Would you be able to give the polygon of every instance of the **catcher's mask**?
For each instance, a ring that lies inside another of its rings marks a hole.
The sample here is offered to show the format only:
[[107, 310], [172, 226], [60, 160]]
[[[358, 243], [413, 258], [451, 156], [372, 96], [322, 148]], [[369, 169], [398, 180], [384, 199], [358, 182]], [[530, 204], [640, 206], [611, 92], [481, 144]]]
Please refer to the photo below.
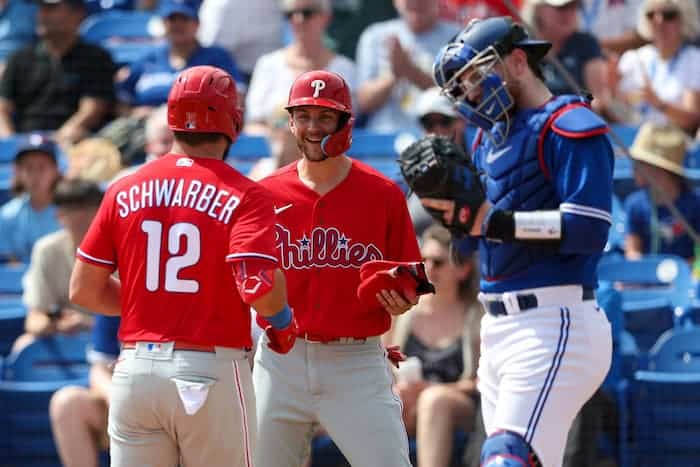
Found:
[[[509, 17], [496, 17], [483, 20], [474, 20], [450, 43], [441, 49], [433, 66], [433, 74], [434, 80], [464, 118], [487, 132], [495, 144], [501, 144], [507, 135], [510, 127], [509, 111], [514, 107], [514, 100], [507, 88], [505, 80], [495, 72], [494, 67], [498, 64], [503, 64], [502, 58], [517, 48], [521, 48], [537, 61], [545, 55], [551, 46], [549, 42], [530, 39], [522, 26], [513, 22]], [[468, 97], [476, 88], [481, 88], [478, 102], [470, 101]], [[495, 124], [501, 121], [505, 124], [494, 129]]]

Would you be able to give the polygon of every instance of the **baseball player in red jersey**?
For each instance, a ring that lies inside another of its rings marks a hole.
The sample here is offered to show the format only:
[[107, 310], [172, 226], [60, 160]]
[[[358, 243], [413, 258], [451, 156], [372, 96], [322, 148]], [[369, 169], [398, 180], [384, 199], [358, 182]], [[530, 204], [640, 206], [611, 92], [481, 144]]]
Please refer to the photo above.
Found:
[[[112, 466], [232, 466], [253, 466], [256, 424], [254, 393], [246, 354], [251, 345], [249, 305], [267, 318], [269, 347], [281, 353], [289, 351], [296, 337], [295, 323], [286, 302], [286, 283], [277, 261], [272, 194], [224, 163], [222, 159], [239, 133], [242, 118], [237, 108], [235, 83], [229, 74], [214, 67], [202, 66], [186, 69], [175, 81], [168, 98], [168, 121], [175, 139], [171, 153], [114, 183], [106, 193], [100, 209], [78, 251], [76, 264], [71, 280], [70, 301], [107, 315], [122, 315], [119, 337], [123, 348], [114, 370], [108, 423]], [[120, 281], [110, 277], [116, 268]]]
[[341, 76], [327, 71], [310, 71], [299, 76], [292, 86], [287, 107], [290, 115], [289, 123], [303, 157], [262, 180], [261, 184], [273, 192], [277, 222], [276, 248], [287, 280], [289, 302], [299, 322], [299, 336], [290, 353], [281, 358], [261, 344], [255, 358], [253, 375], [258, 411], [258, 447], [255, 460], [256, 467], [292, 467], [302, 465], [315, 425], [322, 424], [352, 465], [365, 467], [410, 466], [406, 433], [402, 422], [400, 401], [391, 389], [392, 377], [379, 336], [389, 329], [392, 315], [403, 313], [417, 301], [415, 295], [407, 297], [394, 290], [381, 290], [378, 299], [384, 307], [368, 308], [357, 297], [361, 265], [371, 260], [420, 261], [420, 254], [404, 196], [397, 185], [370, 167], [344, 155], [351, 142], [352, 116], [350, 90]]

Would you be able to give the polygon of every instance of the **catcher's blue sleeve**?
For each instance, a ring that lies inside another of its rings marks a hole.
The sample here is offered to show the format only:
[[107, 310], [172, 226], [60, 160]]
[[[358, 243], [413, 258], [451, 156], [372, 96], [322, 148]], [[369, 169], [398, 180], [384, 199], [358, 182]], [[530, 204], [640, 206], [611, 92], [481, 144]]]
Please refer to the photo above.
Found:
[[608, 138], [604, 135], [586, 136], [583, 132], [575, 137], [564, 136], [552, 130], [547, 135], [544, 146], [544, 160], [561, 200], [560, 209], [562, 216], [563, 239], [560, 245], [560, 252], [566, 254], [594, 254], [602, 251], [606, 243], [611, 222], [614, 154]]

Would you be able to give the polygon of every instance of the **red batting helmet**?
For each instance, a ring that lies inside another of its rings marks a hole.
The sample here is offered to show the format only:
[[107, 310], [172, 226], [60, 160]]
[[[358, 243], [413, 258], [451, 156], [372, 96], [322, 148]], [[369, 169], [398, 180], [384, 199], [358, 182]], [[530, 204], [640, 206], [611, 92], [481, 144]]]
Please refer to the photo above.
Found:
[[323, 138], [321, 145], [323, 153], [328, 157], [338, 156], [344, 153], [350, 147], [352, 140], [351, 132], [354, 121], [352, 117], [352, 100], [349, 87], [343, 78], [338, 74], [322, 70], [315, 70], [304, 73], [296, 79], [291, 88], [286, 109], [291, 112], [295, 107], [304, 106], [318, 106], [332, 109], [342, 112], [345, 116], [340, 122], [340, 126], [336, 132]]
[[351, 95], [349, 87], [343, 78], [339, 75], [335, 73], [322, 70], [315, 70], [304, 73], [296, 79], [291, 88], [286, 109], [290, 110], [295, 107], [302, 106], [319, 106], [334, 109], [348, 114], [352, 114], [352, 104]]
[[228, 73], [218, 68], [210, 66], [196, 66], [184, 70], [177, 78], [170, 91], [168, 99], [168, 122], [170, 130], [197, 133], [219, 133], [225, 135], [232, 143], [238, 137], [242, 122], [242, 116], [237, 104], [237, 92], [235, 82]]

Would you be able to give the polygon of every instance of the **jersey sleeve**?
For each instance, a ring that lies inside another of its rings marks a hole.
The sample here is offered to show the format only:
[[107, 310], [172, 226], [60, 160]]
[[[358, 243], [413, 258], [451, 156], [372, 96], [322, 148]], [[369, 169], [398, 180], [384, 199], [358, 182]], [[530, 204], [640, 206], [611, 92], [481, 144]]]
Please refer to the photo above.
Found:
[[111, 270], [115, 270], [117, 265], [116, 248], [115, 249], [114, 239], [116, 224], [112, 222], [114, 198], [114, 190], [110, 189], [104, 198], [97, 213], [90, 226], [77, 251], [77, 258], [87, 263], [106, 268]]
[[611, 224], [614, 155], [609, 141], [605, 135], [577, 138], [569, 138], [550, 131], [545, 142], [545, 159], [558, 195], [561, 201], [559, 208], [562, 214], [563, 238], [560, 247], [561, 252], [567, 254], [587, 254], [601, 251], [607, 241], [608, 231]]
[[249, 259], [262, 259], [278, 264], [278, 256], [275, 241], [275, 228], [276, 218], [274, 212], [274, 207], [271, 194], [261, 186], [257, 185], [247, 190], [240, 205], [237, 209], [238, 213], [230, 233], [229, 246], [229, 252], [226, 258], [227, 262]]
[[387, 250], [389, 260], [412, 262], [421, 260], [421, 256], [418, 245], [417, 238], [408, 209], [407, 202], [398, 186], [391, 186], [390, 199], [390, 206], [389, 230], [388, 243], [389, 247]]

